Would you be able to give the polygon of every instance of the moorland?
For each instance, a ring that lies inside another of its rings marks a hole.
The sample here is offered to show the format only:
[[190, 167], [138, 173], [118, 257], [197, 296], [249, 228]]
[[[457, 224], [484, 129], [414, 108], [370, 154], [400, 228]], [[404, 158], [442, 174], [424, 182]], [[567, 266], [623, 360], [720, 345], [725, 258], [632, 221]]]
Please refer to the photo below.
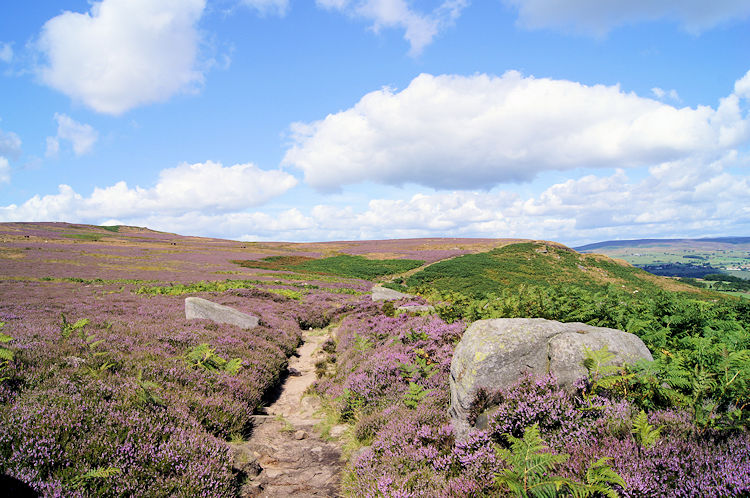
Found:
[[[320, 406], [319, 435], [337, 441], [344, 461], [339, 487], [345, 496], [732, 496], [750, 494], [750, 334], [750, 301], [650, 273], [605, 255], [579, 253], [554, 242], [508, 239], [422, 239], [301, 244], [243, 242], [183, 236], [126, 226], [103, 227], [58, 223], [5, 223], [0, 232], [0, 473], [29, 485], [41, 496], [238, 496], [247, 477], [233, 471], [231, 445], [253, 438], [254, 421], [285, 374], [306, 330], [329, 334], [316, 367], [318, 378], [307, 392]], [[588, 373], [571, 392], [559, 389], [553, 377], [526, 378], [477, 400], [477, 411], [490, 399], [497, 406], [485, 428], [457, 441], [448, 418], [450, 365], [454, 349], [467, 325], [477, 319], [532, 317], [617, 328], [638, 335], [655, 359], [615, 368], [609, 365], [606, 351], [589, 352]], [[248, 331], [230, 325], [184, 318], [184, 298], [199, 296], [260, 317], [260, 325]], [[395, 302], [373, 302], [370, 291], [375, 282], [413, 295]], [[403, 312], [400, 305], [430, 303], [435, 311]], [[331, 426], [345, 426], [333, 436]]]

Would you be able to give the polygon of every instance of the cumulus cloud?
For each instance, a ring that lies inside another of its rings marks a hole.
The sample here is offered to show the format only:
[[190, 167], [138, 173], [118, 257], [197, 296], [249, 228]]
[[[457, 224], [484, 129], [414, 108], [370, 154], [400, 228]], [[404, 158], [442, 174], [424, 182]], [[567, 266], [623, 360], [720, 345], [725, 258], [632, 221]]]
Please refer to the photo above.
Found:
[[5, 132], [0, 129], [0, 156], [4, 156], [7, 158], [16, 159], [21, 155], [22, 149], [21, 150], [22, 142], [19, 136], [13, 132]]
[[750, 196], [750, 178], [727, 172], [741, 160], [735, 153], [706, 164], [692, 159], [659, 164], [653, 167], [644, 179], [632, 180], [624, 169], [603, 175], [590, 175], [554, 184], [537, 194], [525, 196], [506, 190], [477, 191], [421, 192], [402, 199], [372, 199], [362, 209], [346, 205], [319, 204], [306, 210], [294, 209], [265, 212], [231, 212], [221, 215], [199, 212], [190, 212], [174, 216], [154, 216], [129, 220], [134, 224], [187, 234], [197, 233], [246, 240], [280, 240], [303, 241], [423, 237], [510, 237], [555, 240], [571, 244], [616, 238], [705, 236], [747, 233], [750, 224]]
[[58, 125], [57, 134], [55, 137], [47, 137], [46, 144], [47, 144], [46, 157], [54, 157], [58, 154], [60, 145], [60, 139], [65, 140], [70, 142], [76, 157], [90, 152], [98, 138], [98, 132], [90, 125], [77, 122], [65, 114], [55, 113], [54, 118]]
[[41, 220], [64, 221], [87, 221], [98, 222], [103, 219], [116, 218], [163, 217], [180, 216], [188, 212], [203, 211], [221, 213], [260, 205], [296, 186], [297, 180], [292, 176], [279, 170], [269, 171], [262, 170], [251, 164], [241, 164], [225, 167], [218, 163], [209, 161], [204, 163], [184, 164], [161, 171], [157, 184], [153, 188], [131, 187], [122, 181], [105, 188], [95, 188], [90, 196], [84, 197], [67, 185], [60, 185], [58, 193], [44, 196], [35, 196], [20, 205], [14, 204], [0, 208], [0, 221], [36, 221]]
[[272, 14], [283, 16], [287, 13], [289, 6], [289, 0], [241, 0], [241, 3], [258, 11], [261, 15]]
[[419, 55], [427, 45], [431, 43], [440, 31], [451, 25], [460, 15], [462, 10], [469, 4], [468, 0], [445, 0], [440, 3], [428, 14], [418, 12], [412, 8], [408, 0], [316, 0], [317, 5], [323, 8], [340, 11], [350, 16], [363, 19], [372, 22], [371, 29], [376, 33], [385, 28], [396, 28], [404, 30], [404, 39], [410, 43], [410, 55]]
[[623, 91], [617, 86], [588, 86], [572, 81], [525, 77], [514, 70], [499, 77], [484, 75], [465, 76], [421, 74], [400, 92], [387, 88], [367, 94], [352, 107], [312, 123], [295, 123], [291, 126], [292, 142], [282, 162], [303, 170], [307, 183], [321, 190], [336, 190], [342, 185], [370, 181], [393, 185], [413, 183], [440, 189], [488, 189], [499, 183], [529, 181], [542, 171], [593, 168], [634, 167], [704, 155], [720, 154], [748, 139], [750, 128], [738, 94], [748, 91], [745, 78], [738, 82], [738, 92], [721, 100], [717, 107], [680, 108]]
[[104, 0], [93, 3], [89, 13], [76, 13], [67, 11], [45, 23], [36, 45], [46, 60], [37, 70], [42, 82], [99, 112], [116, 115], [138, 106], [164, 100], [178, 92], [193, 88], [203, 82], [203, 72], [196, 67], [200, 38], [196, 25], [204, 10], [205, 0]]
[[4, 183], [8, 183], [10, 180], [10, 166], [8, 160], [4, 157], [0, 156], [0, 184]]
[[308, 240], [323, 239], [361, 239], [391, 237], [462, 236], [535, 238], [575, 243], [620, 238], [724, 235], [746, 233], [750, 226], [750, 202], [750, 177], [731, 174], [725, 170], [739, 161], [733, 153], [708, 164], [690, 159], [656, 165], [645, 179], [636, 181], [630, 178], [625, 170], [618, 170], [608, 176], [590, 175], [551, 185], [539, 194], [525, 197], [515, 192], [497, 189], [487, 192], [456, 191], [418, 194], [406, 199], [378, 199], [370, 201], [366, 209], [359, 211], [324, 205], [314, 207], [310, 213]]
[[603, 35], [615, 27], [630, 23], [663, 19], [677, 22], [688, 32], [697, 34], [725, 22], [744, 19], [750, 15], [750, 4], [744, 0], [723, 0], [711, 2], [676, 0], [637, 0], [626, 2], [615, 0], [504, 0], [504, 3], [518, 10], [519, 16], [518, 23], [530, 29], [549, 28], [568, 30], [597, 35]]
[[[525, 195], [499, 188], [488, 191], [425, 191], [402, 198], [373, 198], [362, 207], [343, 204], [320, 204], [307, 208], [267, 208], [255, 211], [246, 209], [271, 198], [255, 197], [251, 184], [260, 183], [256, 191], [267, 193], [268, 185], [278, 185], [275, 195], [294, 185], [294, 180], [281, 172], [263, 172], [250, 165], [238, 165], [228, 168], [212, 163], [179, 166], [163, 172], [155, 188], [129, 188], [122, 182], [85, 197], [64, 184], [56, 194], [33, 198], [21, 205], [0, 207], [0, 221], [47, 220], [136, 225], [191, 235], [203, 235], [246, 240], [316, 241], [413, 237], [509, 237], [554, 240], [572, 244], [617, 238], [710, 236], [748, 233], [750, 221], [750, 177], [732, 172], [748, 160], [733, 152], [707, 163], [692, 158], [661, 163], [651, 167], [644, 178], [621, 169], [610, 173], [589, 175], [553, 184], [538, 193]], [[229, 190], [225, 196], [217, 193], [210, 180], [223, 177], [223, 187], [232, 186], [246, 175], [247, 192]]]
[[7, 63], [10, 63], [13, 59], [13, 54], [14, 56], [13, 50], [11, 44], [7, 43], [0, 43], [0, 61]]
[[745, 99], [750, 99], [750, 71], [748, 71], [743, 77], [735, 82], [734, 89], [734, 93], [738, 96]]

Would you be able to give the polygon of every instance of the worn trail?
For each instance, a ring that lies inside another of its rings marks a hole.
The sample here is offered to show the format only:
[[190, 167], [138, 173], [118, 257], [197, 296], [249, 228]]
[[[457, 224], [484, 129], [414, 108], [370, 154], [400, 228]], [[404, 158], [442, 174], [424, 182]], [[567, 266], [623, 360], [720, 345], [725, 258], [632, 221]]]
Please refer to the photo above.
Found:
[[318, 330], [303, 332], [304, 343], [298, 350], [298, 356], [290, 359], [289, 369], [291, 373], [284, 382], [279, 398], [267, 408], [267, 415], [256, 416], [256, 426], [250, 439], [246, 442], [232, 444], [236, 466], [249, 476], [241, 491], [241, 497], [315, 497], [339, 495], [339, 477], [344, 464], [341, 460], [340, 446], [336, 441], [323, 441], [312, 428], [320, 420], [314, 415], [319, 406], [311, 397], [303, 397], [304, 391], [316, 380], [315, 367], [320, 345], [329, 337]]

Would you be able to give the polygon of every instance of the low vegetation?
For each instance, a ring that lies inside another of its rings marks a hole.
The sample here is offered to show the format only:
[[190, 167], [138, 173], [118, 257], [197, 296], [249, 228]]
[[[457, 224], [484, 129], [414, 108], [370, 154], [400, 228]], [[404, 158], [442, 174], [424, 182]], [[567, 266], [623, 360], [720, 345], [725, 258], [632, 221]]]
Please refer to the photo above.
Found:
[[[420, 260], [375, 260], [345, 255], [319, 259], [284, 255], [230, 263], [244, 247], [232, 242], [222, 254], [217, 246], [148, 231], [119, 230], [117, 239], [139, 241], [132, 262], [105, 238], [96, 243], [97, 251], [121, 258], [128, 271], [99, 267], [63, 235], [104, 229], [55, 227], [24, 227], [36, 242], [19, 241], [27, 258], [4, 260], [0, 321], [0, 472], [26, 482], [43, 496], [237, 496], [241, 484], [230, 463], [229, 442], [246, 439], [265, 392], [274, 388], [300, 340], [301, 330], [337, 323], [336, 339], [324, 342], [314, 390], [322, 399], [331, 423], [349, 424], [347, 450], [354, 455], [341, 482], [346, 496], [624, 496], [742, 496], [750, 494], [750, 302], [671, 280], [662, 279], [605, 257], [579, 254], [552, 243], [520, 243], [435, 263], [391, 285], [420, 294], [413, 302], [434, 304], [436, 312], [422, 316], [395, 311], [404, 301], [382, 305], [363, 295], [374, 280], [420, 268]], [[470, 321], [502, 317], [537, 317], [619, 328], [640, 336], [656, 360], [615, 368], [606, 349], [586, 352], [587, 373], [570, 392], [560, 390], [554, 377], [523, 377], [511, 386], [478, 394], [473, 412], [484, 427], [457, 442], [448, 416], [450, 365], [455, 347]], [[183, 295], [196, 294], [259, 316], [261, 325], [249, 333], [232, 326], [185, 319]], [[52, 229], [59, 235], [54, 249], [75, 263], [34, 263], [50, 256], [36, 248]], [[245, 279], [210, 280], [212, 274], [240, 270]], [[713, 285], [739, 283], [718, 278]]]
[[[750, 444], [744, 424], [706, 423], [705, 413], [692, 411], [691, 404], [662, 397], [639, 371], [607, 366], [608, 352], [589, 352], [590, 376], [581, 380], [572, 394], [558, 389], [555, 379], [526, 377], [506, 389], [485, 394], [495, 408], [486, 414], [486, 429], [473, 431], [465, 441], [455, 441], [448, 416], [449, 397], [448, 380], [453, 349], [466, 325], [461, 321], [449, 323], [439, 317], [385, 316], [376, 305], [362, 303], [356, 312], [349, 314], [338, 329], [336, 349], [330, 360], [335, 368], [320, 368], [316, 391], [330, 401], [340, 420], [351, 424], [360, 449], [345, 478], [345, 493], [351, 496], [578, 496], [732, 496], [750, 492]], [[710, 418], [719, 420], [717, 410]], [[540, 467], [528, 465], [534, 460]]]
[[257, 268], [281, 270], [289, 270], [370, 280], [387, 275], [402, 273], [419, 267], [425, 263], [421, 260], [399, 259], [372, 260], [363, 257], [344, 254], [321, 259], [317, 259], [295, 256], [274, 256], [255, 261], [233, 261], [241, 266], [249, 268]]

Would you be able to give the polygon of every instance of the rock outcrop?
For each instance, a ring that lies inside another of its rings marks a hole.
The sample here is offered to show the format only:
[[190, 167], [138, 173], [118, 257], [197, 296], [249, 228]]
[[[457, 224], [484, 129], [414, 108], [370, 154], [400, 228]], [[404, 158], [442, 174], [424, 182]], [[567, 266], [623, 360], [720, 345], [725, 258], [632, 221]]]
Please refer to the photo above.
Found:
[[259, 318], [239, 311], [233, 308], [215, 303], [208, 300], [196, 297], [189, 297], [185, 299], [185, 315], [187, 319], [208, 319], [218, 323], [222, 323], [234, 325], [244, 329], [249, 329], [258, 326], [259, 322]]
[[570, 389], [579, 378], [586, 376], [587, 372], [583, 364], [585, 346], [595, 351], [606, 346], [615, 356], [611, 364], [620, 365], [642, 359], [653, 360], [652, 356], [642, 341], [635, 335], [614, 329], [590, 326], [582, 323], [564, 323], [542, 319], [516, 319], [481, 320], [469, 326], [455, 350], [452, 362], [450, 379], [451, 401], [450, 414], [457, 437], [462, 440], [471, 428], [468, 420], [469, 410], [478, 389], [498, 390], [510, 386], [525, 374], [539, 375], [554, 374], [561, 388]]
[[407, 298], [411, 298], [416, 297], [412, 295], [400, 292], [380, 286], [381, 285], [375, 285], [372, 289], [372, 301], [393, 301], [402, 299]]
[[435, 311], [434, 306], [430, 305], [413, 304], [411, 305], [398, 306], [397, 311], [402, 311], [412, 313], [423, 313], [421, 312], [431, 313]]

